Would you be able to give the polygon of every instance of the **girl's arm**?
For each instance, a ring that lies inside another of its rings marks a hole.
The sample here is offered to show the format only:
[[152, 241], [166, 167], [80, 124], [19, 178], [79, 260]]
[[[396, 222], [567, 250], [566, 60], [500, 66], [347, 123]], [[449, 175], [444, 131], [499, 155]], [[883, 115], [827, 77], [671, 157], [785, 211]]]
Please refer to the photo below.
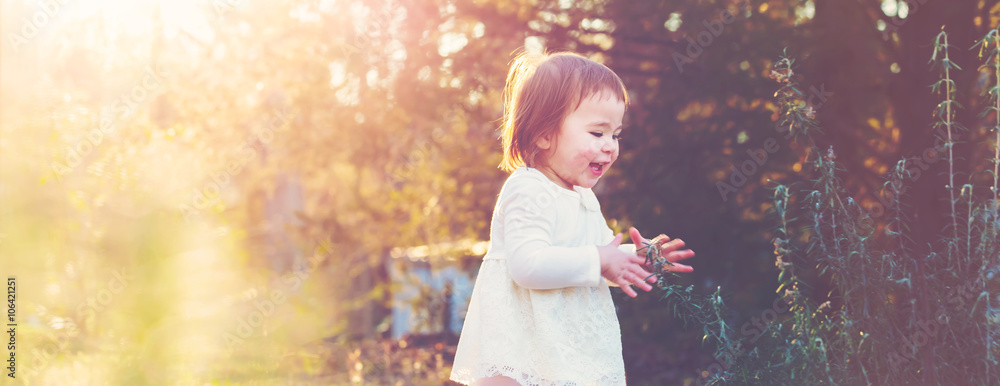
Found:
[[503, 214], [504, 243], [511, 277], [520, 286], [530, 289], [551, 289], [578, 286], [597, 286], [601, 279], [601, 264], [597, 246], [561, 247], [552, 245], [554, 237], [556, 210], [552, 205], [539, 205], [538, 194], [546, 194], [540, 189], [530, 189], [530, 186], [509, 186], [506, 193], [500, 208]]
[[503, 227], [504, 247], [508, 268], [513, 280], [520, 286], [531, 289], [550, 289], [580, 286], [599, 286], [602, 277], [620, 286], [630, 296], [637, 296], [628, 284], [633, 284], [647, 291], [652, 288], [643, 280], [651, 275], [641, 268], [642, 259], [636, 256], [634, 245], [619, 245], [621, 239], [614, 238], [603, 219], [599, 225], [607, 230], [606, 245], [593, 245], [577, 247], [562, 247], [554, 245], [558, 214], [556, 206], [552, 204], [553, 197], [546, 193], [546, 186], [530, 179], [509, 180], [501, 195], [499, 210]]

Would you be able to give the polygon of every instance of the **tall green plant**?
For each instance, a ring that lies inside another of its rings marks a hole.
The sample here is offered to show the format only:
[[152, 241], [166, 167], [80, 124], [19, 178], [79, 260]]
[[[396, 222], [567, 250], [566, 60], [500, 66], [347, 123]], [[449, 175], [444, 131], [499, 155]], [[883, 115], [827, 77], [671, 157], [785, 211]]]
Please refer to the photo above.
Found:
[[[935, 37], [932, 63], [941, 69], [941, 78], [931, 88], [945, 97], [933, 112], [935, 125], [948, 156], [948, 194], [951, 214], [941, 244], [920, 245], [909, 238], [905, 180], [914, 180], [910, 159], [901, 159], [887, 176], [881, 190], [889, 215], [876, 220], [841, 186], [834, 148], [822, 152], [813, 136], [819, 127], [812, 108], [803, 101], [792, 69], [793, 61], [785, 55], [777, 61], [771, 75], [780, 85], [775, 95], [780, 111], [779, 125], [805, 140], [812, 177], [807, 184], [776, 185], [773, 203], [778, 222], [773, 241], [778, 273], [778, 293], [788, 310], [758, 335], [737, 337], [722, 333], [705, 335], [717, 347], [716, 353], [739, 353], [727, 362], [728, 366], [708, 379], [709, 383], [750, 384], [973, 384], [996, 384], [1000, 311], [991, 301], [1000, 264], [998, 235], [997, 172], [1000, 168], [1000, 34], [994, 29], [979, 44], [982, 55], [994, 75], [994, 86], [988, 90], [990, 105], [983, 114], [993, 118], [998, 137], [994, 147], [992, 195], [983, 201], [970, 182], [958, 188], [955, 181], [954, 147], [963, 128], [954, 118], [956, 86], [952, 75], [961, 68], [950, 60], [946, 31]], [[817, 276], [831, 287], [830, 293], [818, 293], [802, 277]]]
[[993, 148], [994, 152], [992, 176], [991, 197], [972, 217], [980, 220], [980, 239], [975, 254], [986, 258], [981, 259], [979, 282], [982, 284], [980, 289], [985, 298], [986, 320], [988, 324], [984, 336], [985, 347], [986, 377], [989, 382], [997, 377], [994, 371], [990, 371], [992, 366], [998, 365], [997, 345], [1000, 338], [1000, 307], [995, 307], [991, 302], [991, 290], [988, 285], [993, 277], [987, 276], [990, 270], [1000, 267], [1000, 185], [1000, 137], [1000, 30], [992, 28], [973, 48], [979, 47], [979, 56], [984, 62], [980, 68], [981, 72], [992, 74], [993, 85], [983, 90], [988, 102], [980, 117], [992, 117], [993, 126], [989, 128], [994, 134]]
[[960, 106], [955, 100], [956, 87], [954, 81], [951, 77], [951, 69], [962, 69], [950, 59], [947, 33], [943, 30], [935, 37], [934, 49], [931, 59], [935, 66], [940, 65], [943, 78], [931, 86], [934, 92], [940, 94], [943, 86], [944, 100], [936, 107], [934, 116], [938, 119], [933, 127], [946, 127], [945, 146], [948, 152], [949, 183], [946, 187], [950, 197], [953, 239], [958, 240], [958, 233], [954, 175], [955, 175], [953, 150], [954, 142], [953, 129], [962, 128], [954, 120], [953, 106]]

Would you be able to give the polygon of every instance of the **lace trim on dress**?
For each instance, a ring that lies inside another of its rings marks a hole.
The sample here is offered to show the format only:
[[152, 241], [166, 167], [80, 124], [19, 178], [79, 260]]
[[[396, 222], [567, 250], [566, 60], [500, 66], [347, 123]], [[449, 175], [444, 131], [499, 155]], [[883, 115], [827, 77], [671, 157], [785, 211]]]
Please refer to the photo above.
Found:
[[501, 376], [505, 376], [510, 378], [525, 386], [582, 386], [615, 385], [624, 385], [625, 381], [624, 377], [618, 376], [605, 376], [596, 381], [584, 384], [580, 384], [572, 381], [566, 382], [549, 381], [517, 370], [510, 366], [501, 366], [493, 365], [472, 371], [465, 369], [452, 372], [450, 380], [467, 385], [472, 385], [476, 380], [486, 378]]

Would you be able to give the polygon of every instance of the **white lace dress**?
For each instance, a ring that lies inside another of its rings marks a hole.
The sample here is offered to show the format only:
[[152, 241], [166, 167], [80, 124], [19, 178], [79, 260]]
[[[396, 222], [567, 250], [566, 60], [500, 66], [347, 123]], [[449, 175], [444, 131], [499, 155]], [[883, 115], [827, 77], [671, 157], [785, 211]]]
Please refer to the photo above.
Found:
[[[521, 167], [512, 174], [502, 188], [491, 222], [491, 244], [479, 271], [456, 353], [451, 379], [462, 384], [472, 384], [478, 379], [496, 376], [507, 376], [525, 385], [625, 385], [625, 377], [621, 343], [621, 332], [608, 286], [601, 276], [597, 246], [609, 243], [614, 238], [600, 210], [599, 203], [591, 190], [577, 187], [572, 191], [559, 187], [536, 169]], [[622, 249], [634, 253], [634, 246], [623, 244]]]

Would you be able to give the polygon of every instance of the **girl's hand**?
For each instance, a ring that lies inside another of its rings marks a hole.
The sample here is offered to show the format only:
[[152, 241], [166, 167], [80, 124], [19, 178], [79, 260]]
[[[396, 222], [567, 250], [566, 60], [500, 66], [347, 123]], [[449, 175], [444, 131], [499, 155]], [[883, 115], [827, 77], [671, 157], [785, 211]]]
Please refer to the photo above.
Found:
[[[673, 265], [667, 265], [666, 271], [671, 272], [693, 272], [693, 267], [675, 262], [693, 257], [695, 254], [691, 249], [679, 250], [684, 247], [685, 243], [679, 239], [670, 240], [670, 238], [661, 234], [659, 241], [660, 246], [661, 256]], [[643, 238], [636, 228], [630, 227], [630, 235], [638, 250], [652, 241]], [[645, 264], [645, 251], [637, 251], [637, 255], [641, 257]], [[648, 266], [643, 266], [648, 269]]]
[[609, 281], [616, 284], [629, 296], [634, 298], [638, 295], [629, 285], [635, 285], [647, 292], [651, 290], [652, 286], [645, 281], [648, 277], [651, 283], [656, 283], [656, 277], [652, 275], [641, 267], [645, 260], [637, 255], [624, 252], [618, 248], [623, 238], [622, 234], [618, 234], [610, 244], [603, 246], [598, 246], [602, 276]]

